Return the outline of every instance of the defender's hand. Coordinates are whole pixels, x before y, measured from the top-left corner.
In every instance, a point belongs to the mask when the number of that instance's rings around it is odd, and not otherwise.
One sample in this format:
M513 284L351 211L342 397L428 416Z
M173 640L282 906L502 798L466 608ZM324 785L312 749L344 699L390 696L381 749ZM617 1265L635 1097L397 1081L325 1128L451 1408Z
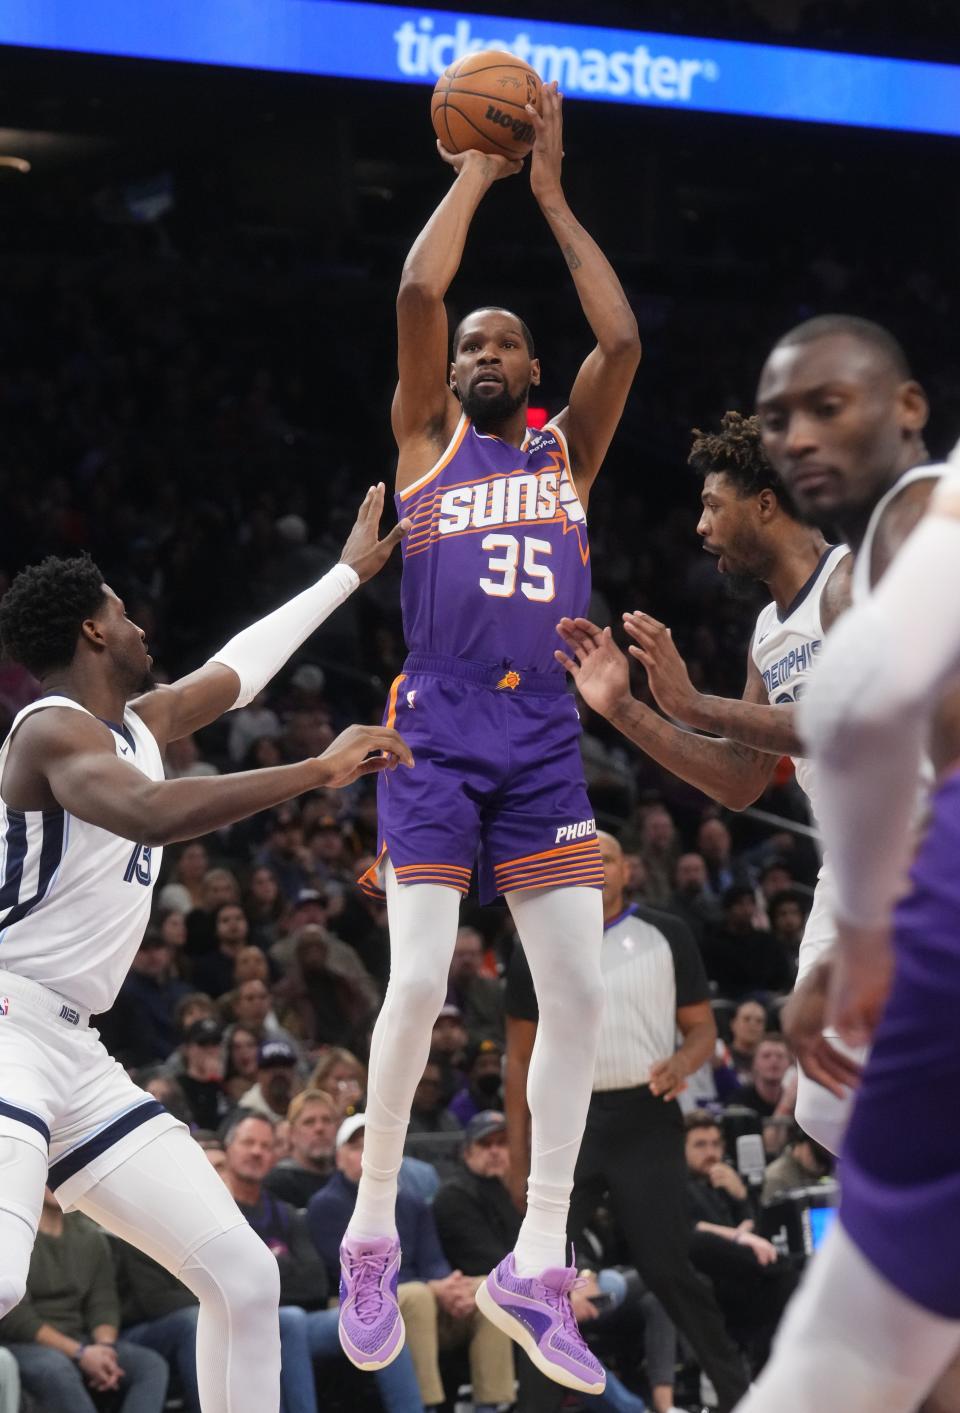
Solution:
M575 659L558 650L554 655L571 675L580 694L592 709L607 717L630 696L628 661L613 641L610 628L601 629L588 620L563 618L557 625L557 632L575 655Z
M380 727L352 725L340 734L318 759L326 768L321 785L326 787L341 788L365 775L396 767L401 762L412 768L414 761L410 748L396 730Z
M340 562L354 569L362 583L373 577L382 569L395 547L407 533L411 524L409 519L401 520L381 541L378 537L380 522L384 508L385 488L382 482L369 489L360 507L356 521L348 537L341 554Z
M845 1098L845 1088L855 1087L860 1077L860 1066L833 1047L823 1033L826 1022L827 1000L834 963L832 955L818 963L799 981L782 1012L783 1030L793 1049L800 1067L807 1076L840 1099Z
M624 628L637 646L630 646L629 651L646 669L651 691L661 710L667 715L690 725L697 724L692 720L694 704L698 695L691 682L686 666L675 646L669 629L655 619L641 612L623 614Z
M882 1015L892 981L893 958L888 929L854 927L838 921L837 928L838 934L827 997L827 1025L835 1028L841 1038L852 1047L868 1043Z
M562 96L559 92L557 81L543 85L541 92L541 113L531 104L526 104L526 113L534 127L536 134L531 163L531 188L538 201L556 194L561 190L561 170L563 154L562 121Z
M521 160L513 160L498 154L489 154L473 149L458 153L450 153L438 139L437 150L443 161L453 168L458 177L466 168L476 168L490 186L494 181L519 173L523 165Z

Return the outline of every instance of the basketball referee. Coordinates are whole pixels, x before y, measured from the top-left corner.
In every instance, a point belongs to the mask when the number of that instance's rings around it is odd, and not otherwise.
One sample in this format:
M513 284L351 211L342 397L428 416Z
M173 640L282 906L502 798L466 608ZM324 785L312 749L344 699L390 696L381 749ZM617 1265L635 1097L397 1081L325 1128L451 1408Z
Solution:
M697 945L687 925L676 916L625 903L626 865L620 845L611 835L599 834L604 869L602 966L606 987L606 1001L588 1119L577 1165L569 1232L579 1233L605 1195L636 1268L688 1341L717 1392L721 1413L733 1408L748 1387L744 1365L726 1330L711 1290L690 1264L683 1121L676 1099L688 1077L714 1052L716 1029L709 1001L709 986ZM520 1197L516 1174L527 1172L527 1073L537 1027L536 1002L525 958L517 946L508 973L506 1107L511 1153L511 1191ZM571 998L571 1027L576 1025L575 998ZM675 1048L678 1028L684 1040Z

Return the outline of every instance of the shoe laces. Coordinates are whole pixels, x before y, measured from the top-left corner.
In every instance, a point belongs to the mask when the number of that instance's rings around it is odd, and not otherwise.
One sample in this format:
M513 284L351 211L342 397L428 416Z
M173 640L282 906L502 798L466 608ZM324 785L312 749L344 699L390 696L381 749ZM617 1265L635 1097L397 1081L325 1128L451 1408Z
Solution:
M389 1257L381 1254L373 1253L365 1253L358 1255L351 1255L350 1260L351 1273L354 1283L354 1310L359 1319L365 1323L373 1323L381 1314L383 1302L381 1288L381 1281Z
M559 1288L549 1285L543 1286L546 1296L546 1303L560 1315L562 1327L565 1333L577 1342L583 1342L570 1299L571 1292L588 1284L586 1278L577 1276L568 1283Z

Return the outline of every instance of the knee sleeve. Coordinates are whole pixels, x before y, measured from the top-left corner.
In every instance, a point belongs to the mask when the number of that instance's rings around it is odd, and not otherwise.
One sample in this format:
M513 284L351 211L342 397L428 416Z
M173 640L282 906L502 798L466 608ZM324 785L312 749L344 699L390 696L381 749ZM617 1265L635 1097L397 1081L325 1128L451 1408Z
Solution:
M279 1268L275 1257L251 1228L243 1224L212 1239L191 1255L179 1273L179 1278L200 1299L201 1309L212 1304L229 1310L233 1319L254 1321L262 1317L276 1319L280 1293Z

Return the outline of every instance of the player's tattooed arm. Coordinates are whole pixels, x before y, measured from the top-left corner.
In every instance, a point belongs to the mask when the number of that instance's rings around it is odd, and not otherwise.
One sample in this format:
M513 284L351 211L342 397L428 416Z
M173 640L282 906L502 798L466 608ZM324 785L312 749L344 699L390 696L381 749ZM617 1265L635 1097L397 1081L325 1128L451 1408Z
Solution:
M626 737L660 765L728 808L740 811L752 803L765 791L778 757L731 740L701 736L669 722L631 695L629 677L629 660L616 645L609 628L602 630L585 619L562 619L557 628L572 654L556 652L557 659L570 672L581 695L589 706L607 719Z
M531 161L531 188L561 249L597 345L585 361L575 381L567 408L555 419L565 433L570 447L575 482L581 499L585 499L601 465L622 413L642 353L637 323L619 279L603 252L572 212L563 191L561 169L563 155L562 98L553 82L542 89L542 115L528 104L527 113L537 133Z
M674 644L670 630L649 615L635 612L624 614L624 628L633 641L628 651L646 670L652 694L663 712L673 719L693 728L727 738L755 751L770 753L776 756L802 754L802 746L796 732L793 706L789 704L770 706L761 676L749 654L747 680L742 699L736 700L699 693L691 681L685 664Z

